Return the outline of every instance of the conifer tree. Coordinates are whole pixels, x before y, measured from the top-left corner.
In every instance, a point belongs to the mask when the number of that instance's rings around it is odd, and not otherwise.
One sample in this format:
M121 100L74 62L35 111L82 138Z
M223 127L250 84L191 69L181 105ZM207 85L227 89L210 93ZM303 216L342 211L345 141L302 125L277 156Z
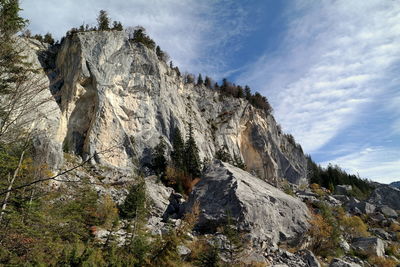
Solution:
M122 31L123 29L122 23L118 21L114 21L113 24L113 28L112 28L113 30Z
M242 87L241 86L237 86L237 97L239 98L243 98L244 96L244 91Z
M203 85L204 81L203 82L202 76L203 75L199 74L197 82L197 85Z
M194 177L199 177L200 175L200 171L201 165L199 155L199 150L196 144L194 137L193 131L193 127L192 123L189 123L189 128L187 140L185 144L185 166L187 173L191 175L194 179Z
M136 184L131 187L127 196L124 202L120 207L120 213L123 218L130 219L136 218L137 216L142 215L145 213L146 207L146 198L145 183L143 179Z
M215 158L228 163L233 164L233 161L231 156L226 145L223 145L217 152L216 150Z
M245 92L244 91L245 97L248 101L249 99L250 101L251 95L251 91L250 87L246 85L244 90Z
M153 161L153 168L156 174L159 175L163 175L165 172L167 165L167 161L165 157L166 147L165 141L164 140L162 136L160 136L159 139L159 144L154 148Z
M98 24L98 30L101 31L109 30L110 28L110 20L108 16L108 13L104 10L100 10L97 20Z
M52 33L46 33L44 37L43 42L48 43L48 44L53 45L55 41L54 40L51 34Z
M204 83L207 88L211 88L212 86L212 82L210 77L206 76L205 78L205 82Z
M171 157L173 165L177 168L181 170L184 170L184 163L185 145L180 131L178 127L176 127L173 134L172 139L172 147L173 151L171 153Z

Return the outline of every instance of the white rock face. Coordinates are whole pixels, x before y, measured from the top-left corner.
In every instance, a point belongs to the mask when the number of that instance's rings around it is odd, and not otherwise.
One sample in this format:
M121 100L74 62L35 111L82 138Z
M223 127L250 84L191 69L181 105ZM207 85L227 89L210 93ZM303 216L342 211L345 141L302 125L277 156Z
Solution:
M185 137L189 122L193 122L195 138L200 150L200 157L211 159L219 148L226 144L232 156L236 155L241 156L250 171L267 180L285 178L296 184L306 183L306 159L300 147L291 143L285 135L279 132L277 125L272 115L265 115L263 111L256 109L245 100L221 95L217 92L208 88L185 83L174 70L158 59L154 52L140 44L131 43L124 32L114 31L110 32L93 32L79 33L65 39L58 53L54 71L61 80L53 89L57 94L57 99L61 112L56 133L58 142L63 144L64 149L84 157L95 156L95 162L114 167L130 168L137 159L143 164L148 163L151 150L157 143L160 135L164 137L170 147L171 136L175 127L179 128ZM112 148L114 153L101 153Z
M50 80L55 81L56 78L51 70L43 69L43 65L48 56L54 55L54 51L45 44L33 39L23 38L18 38L18 45L22 52L21 53L27 63L31 64L31 68L35 70L35 72L30 73L27 80L22 87L26 96L28 99L15 103L24 107L25 112L17 112L19 119L15 118L17 126L23 128L27 132L32 132L34 146L36 155L35 159L37 164L47 164L50 168L55 169L59 168L63 163L62 146L61 148L62 140L57 137L57 132L61 116L61 112L59 107L56 102L51 90L52 85ZM1 99L0 104L3 104L3 101L8 99Z
M185 209L189 211L197 201L199 203L201 212L198 224L199 231L206 232L214 232L219 227L226 224L227 216L231 216L241 230L249 233L255 245L264 242L275 244L279 241L293 241L298 239L308 228L308 223L309 215L307 206L298 199L286 194L278 189L240 169L216 160L208 168L204 178L196 185L187 202Z

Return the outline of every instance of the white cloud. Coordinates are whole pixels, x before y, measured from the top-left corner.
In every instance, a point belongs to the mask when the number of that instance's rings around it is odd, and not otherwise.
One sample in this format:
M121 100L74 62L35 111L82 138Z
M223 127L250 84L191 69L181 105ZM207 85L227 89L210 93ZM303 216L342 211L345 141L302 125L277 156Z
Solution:
M350 173L357 174L357 173L362 177L384 183L388 183L400 180L400 151L397 149L389 149L382 147L367 147L357 152L349 154L345 156L334 159L330 161L321 163L322 166L326 166L330 163L334 165L336 164L340 166Z
M204 1L188 0L116 0L112 1L104 0L87 0L83 1L77 0L62 1L44 0L22 0L21 5L23 9L22 15L30 20L30 28L33 33L42 33L50 32L58 38L62 37L70 28L77 27L82 24L96 25L96 18L100 9L107 10L112 19L120 21L126 26L135 26L140 25L145 27L150 35L163 49L169 53L174 63L180 67L181 71L199 72L219 76L221 72L225 72L227 67L224 60L224 55L236 49L235 40L244 34L249 30L245 22L247 11L233 1L217 1L208 0ZM228 19L234 15L235 19Z
M288 12L289 24L287 34L280 51L270 55L265 54L255 63L249 66L248 70L237 79L241 83L247 83L264 92L274 105L277 121L299 141L307 152L315 152L357 120L360 113L367 111L367 107L388 90L388 82L394 78L389 71L400 59L400 5L398 1L361 0L357 1L338 0L317 2L313 1L298 1L294 9Z

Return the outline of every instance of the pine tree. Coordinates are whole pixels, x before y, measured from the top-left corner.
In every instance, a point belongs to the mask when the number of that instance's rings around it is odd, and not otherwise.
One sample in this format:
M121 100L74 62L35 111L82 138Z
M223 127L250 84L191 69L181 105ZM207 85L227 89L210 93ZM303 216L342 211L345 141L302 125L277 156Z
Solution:
M43 40L44 42L50 44L50 45L54 45L54 41L55 42L51 34L52 33L46 33Z
M196 144L194 137L193 131L193 127L192 123L189 123L189 128L187 140L185 144L185 166L187 173L191 175L193 179L200 176L200 169L201 167L199 155L199 150Z
M145 214L146 208L146 201L147 203L146 196L145 183L143 179L136 184L131 187L127 196L125 199L124 203L120 206L120 213L123 218L130 219L136 218L137 216Z
M122 31L123 29L122 23L118 21L119 22L115 21L113 23L113 28L112 28L113 30Z
M205 82L204 83L207 88L211 88L212 86L212 82L210 77L206 76L205 78Z
M203 82L202 76L203 75L199 74L197 82L197 85L203 85L204 81Z
M156 54L159 60L161 60L165 62L168 60L166 60L167 58L166 54L167 55L164 51L161 50L160 46L157 45L156 50Z
M154 148L153 159L153 168L156 174L158 175L162 175L165 173L167 165L167 161L165 157L166 147L165 141L164 140L162 136L160 136L159 139L159 144Z
M245 95L245 97L247 100L251 100L250 99L252 95L251 96L251 91L250 87L246 85L244 90L245 92L244 91Z
M223 145L217 152L216 150L215 158L224 162L226 162L232 164L233 164L233 161L231 156L226 145Z
M173 151L171 153L171 157L173 165L177 168L181 170L184 170L184 161L185 145L180 131L178 127L176 127L173 134L172 139L172 147Z
M101 31L109 30L110 28L110 20L108 16L108 13L104 10L100 10L97 20L98 24L98 30Z
M237 86L237 97L239 98L243 98L244 96L244 91L242 87L241 86Z

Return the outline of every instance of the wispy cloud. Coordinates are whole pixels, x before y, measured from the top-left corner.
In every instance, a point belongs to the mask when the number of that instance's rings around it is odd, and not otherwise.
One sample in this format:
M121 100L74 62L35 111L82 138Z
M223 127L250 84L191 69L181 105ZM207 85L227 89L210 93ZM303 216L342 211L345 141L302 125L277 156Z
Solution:
M279 122L300 141L307 152L316 152L355 121L362 112L368 112L368 106L386 92L388 84L395 78L389 69L400 60L400 3L396 1L351 1L339 0L318 2L312 1L299 1L288 13L288 32L280 50L263 56L242 75L237 80L248 83L261 90L271 99Z
M335 165L336 164L340 166L346 166L345 170L354 174L358 173L362 177L367 178L384 183L388 183L400 180L400 151L397 149L390 149L383 147L367 147L358 152L352 153L342 157L326 162L321 163L322 166L326 166L330 163Z
M52 32L58 39L62 36L72 27L76 27L82 24L96 25L96 20L99 10L103 9L108 11L111 18L120 21L126 26L135 26L140 25L145 27L150 35L163 49L169 53L174 63L180 67L182 71L201 72L218 76L227 71L224 56L231 51L238 49L236 40L248 32L249 27L246 23L247 10L234 1L216 1L208 0L204 1L188 0L136 0L132 1L120 0L111 1L105 0L93 0L81 1L77 0L63 1L41 0L22 0L23 16L30 20L30 29L35 33L41 33ZM231 19L234 15L235 19Z

